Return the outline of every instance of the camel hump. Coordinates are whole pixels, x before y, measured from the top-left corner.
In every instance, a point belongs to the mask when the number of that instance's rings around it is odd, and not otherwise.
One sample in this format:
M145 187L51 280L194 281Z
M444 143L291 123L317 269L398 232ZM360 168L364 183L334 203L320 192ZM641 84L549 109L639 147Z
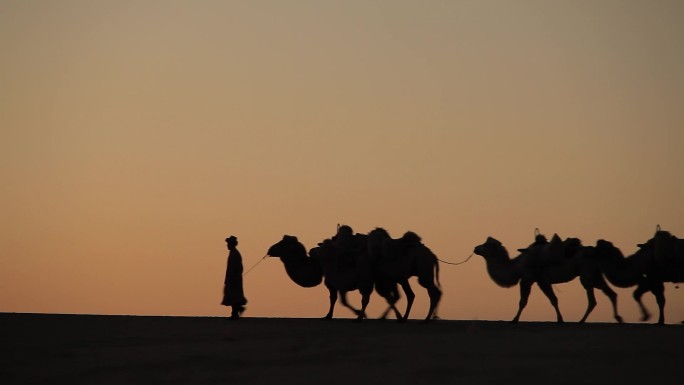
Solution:
M684 257L684 245L681 240L667 231L661 230L658 228L657 232L652 240L648 240L653 244L653 250L655 257L657 263L661 265L667 265L673 262L677 259L680 259Z
M570 237L572 238L567 238L565 241L565 243L571 247L579 247L583 246L582 243L582 241L578 238L574 238Z
M549 242L546 237L542 234L538 232L535 236L535 238L534 242L527 247L526 248L522 248L516 249L520 252L523 253L540 246L547 245Z
M530 265L539 268L544 268L564 263L566 258L569 257L574 256L576 249L571 247L567 242L563 242L558 234L554 234L550 242L536 242L532 244L525 249L518 249L527 255Z
M328 238L327 238L322 241L318 243L318 246L323 247L332 247L332 246L334 243L332 239Z
M607 240L602 239L598 239L596 243L596 246L599 247L612 247L613 245L613 243Z
M368 235L376 236L377 237L390 238L390 236L389 232L385 229L381 227L377 227L371 231Z
M582 243L582 241L578 238L568 238L563 242L565 247L566 257L570 258L574 257L577 253L585 247Z
M596 248L596 257L607 257L613 259L623 259L624 257L622 251L618 248L610 241L602 239L598 239L596 243L595 250Z
M409 244L417 244L421 243L422 239L420 236L415 233L411 231L407 231L402 237L401 239L404 243Z

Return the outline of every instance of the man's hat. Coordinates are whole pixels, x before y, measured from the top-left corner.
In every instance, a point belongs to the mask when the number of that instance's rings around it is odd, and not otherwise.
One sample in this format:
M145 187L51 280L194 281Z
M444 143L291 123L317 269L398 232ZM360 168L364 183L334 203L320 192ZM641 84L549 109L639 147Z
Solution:
M234 236L232 235L227 238L224 240L228 243L232 242L236 242L237 240L238 239Z

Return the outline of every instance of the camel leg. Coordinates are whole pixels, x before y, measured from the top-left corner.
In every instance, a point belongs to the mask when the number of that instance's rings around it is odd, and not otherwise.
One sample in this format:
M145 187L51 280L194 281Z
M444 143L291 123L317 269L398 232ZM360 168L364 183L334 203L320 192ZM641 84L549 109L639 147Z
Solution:
M439 304L442 294L440 289L433 285L428 288L428 292L430 300L430 307L427 315L424 322L427 322L433 319L433 315L436 316L436 310Z
M385 311L380 318L385 320L391 310L392 310L399 321L402 317L401 314L397 308L396 303L400 298L397 286L392 284L392 287L387 294L386 292L385 298L389 305Z
M542 291L547 297L550 301L556 312L558 324L563 322L563 318L559 309L558 300L555 294L551 285L547 283L537 283Z
M439 302L435 307L432 313L431 318L431 319L435 320L439 320L441 318L438 316ZM440 289L440 299L442 294Z
M365 291L361 292L362 297L361 304L362 302L362 307L358 316L359 319L367 318L365 312L370 300L370 296L372 292L372 286L370 291L363 290Z
M656 283L654 283L651 290L655 297L659 308L659 318L657 323L660 325L664 325L664 315L665 301L666 303L664 292L664 285L661 281Z
M384 311L379 318L381 320L386 320L391 310L392 311L397 311L395 306L394 305L394 304L388 302L389 304L389 305Z
M643 303L641 299L644 293L650 291L649 286L645 283L641 282L643 283L639 283L637 287L633 293L633 297L637 303L640 309L642 315L640 320L643 322L649 320L651 316L650 312L646 308Z
M329 287L328 288L329 292L330 304L329 311L325 317L322 319L327 320L331 320L333 316L333 312L335 304L337 300L337 291Z
M405 312L403 316L398 319L401 322L407 321L411 309L415 298L415 295L408 281L409 280L404 280L399 283L403 290L407 300L407 306Z
M597 303L594 292L594 288L586 284L585 288L587 296L588 304L585 314L579 322L584 323L588 317L595 307Z
M514 324L518 322L522 312L525 307L526 307L531 290L532 282L528 281L520 281L520 294L519 307L518 311L516 315L512 321Z
M386 320L391 310L392 311L393 311L397 319L401 319L401 314L395 305L397 301L397 297L393 295L386 295L388 296L384 297L388 304L389 305L379 318L379 319L384 320Z
M394 312L395 316L398 320L402 320L402 316L400 312L394 303L390 303L388 307L382 314L380 318L380 319L384 320L387 319L388 315L389 315L390 311Z
M599 289L610 299L612 306L614 316L615 320L619 323L623 323L622 317L618 314L617 303L617 293L613 290L610 287L602 277L596 284L595 287Z
M348 303L346 295L348 293L345 291L340 291L340 300L342 304L343 305L351 310L357 315L357 319L359 319L359 320L363 318L363 315L361 311L353 307Z
M431 320L433 314L439 303L442 293L440 289L434 284L434 281L431 276L429 279L423 279L420 276L418 282L427 289L430 300L430 305L428 313L424 321L427 322Z
M390 302L390 307L394 312L395 316L397 320L401 320L402 316L400 312L396 306L396 304L400 298L400 295L397 284L394 284L391 291L392 293L393 299L391 303Z

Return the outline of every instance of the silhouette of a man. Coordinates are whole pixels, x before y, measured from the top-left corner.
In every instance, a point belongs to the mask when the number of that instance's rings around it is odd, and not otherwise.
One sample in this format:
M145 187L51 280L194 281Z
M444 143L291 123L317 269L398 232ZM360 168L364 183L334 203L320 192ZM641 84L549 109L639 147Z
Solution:
M236 237L232 235L226 239L227 247L229 251L226 274L224 282L224 293L221 305L232 307L231 315L230 319L237 320L245 309L244 305L248 302L244 295L243 288L243 282L242 278L243 268L241 253L237 249L238 241Z

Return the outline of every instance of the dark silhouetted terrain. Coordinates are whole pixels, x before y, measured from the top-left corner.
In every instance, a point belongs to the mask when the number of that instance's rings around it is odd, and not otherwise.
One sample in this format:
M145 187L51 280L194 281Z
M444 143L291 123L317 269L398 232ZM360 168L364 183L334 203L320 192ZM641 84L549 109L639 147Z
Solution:
M677 325L656 326L652 325L521 323L482 321L436 321L427 325L413 320L403 324L392 321L369 320L359 323L346 319L337 320L244 318L236 322L221 318L0 314L0 382L4 384L24 383L31 384L63 383L70 384L156 384L363 384L612 384L677 383L684 372L684 327Z

